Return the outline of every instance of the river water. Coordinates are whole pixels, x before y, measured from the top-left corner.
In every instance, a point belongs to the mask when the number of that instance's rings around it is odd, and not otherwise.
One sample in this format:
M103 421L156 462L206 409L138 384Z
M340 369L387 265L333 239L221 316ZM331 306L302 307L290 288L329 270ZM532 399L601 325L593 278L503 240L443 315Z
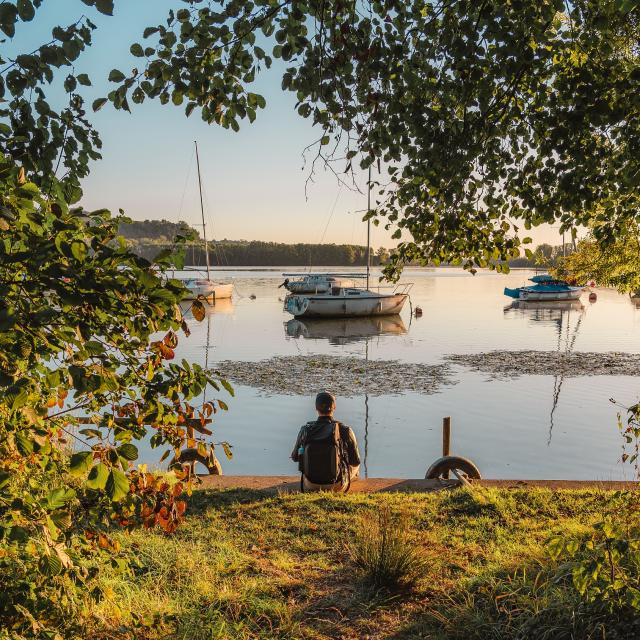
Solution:
M324 354L437 365L446 354L480 353L495 350L560 350L640 353L640 312L629 298L608 290L598 290L598 301L590 304L587 293L582 296L583 305L562 309L512 309L502 289L523 285L533 272L515 271L506 276L482 271L473 276L459 269L406 269L402 281L413 282L412 305L422 307L423 315L413 319L407 304L400 322L384 326L388 332L379 335L366 323L287 325L291 317L283 311L282 270L234 270L217 271L216 278L237 284L233 301L218 301L201 324L191 321L191 338L181 337L176 356L213 367L220 360L259 361L277 355ZM472 458L486 478L609 479L632 478L632 470L619 462L622 442L617 426L618 409L608 400L612 397L627 406L638 401L640 378L616 376L568 377L541 375L499 379L455 365L451 374L456 384L443 386L441 391L431 396L413 392L371 397L338 398L337 418L354 428L363 458L362 475L376 477L422 478L428 466L441 454L441 425L443 416L452 416L452 453ZM235 398L223 396L230 410L215 417L215 438L232 443L234 456L230 462L220 455L225 474L296 474L296 467L288 458L300 425L314 417L313 396L272 395L247 386L235 385ZM143 461L153 463L161 453L143 449Z

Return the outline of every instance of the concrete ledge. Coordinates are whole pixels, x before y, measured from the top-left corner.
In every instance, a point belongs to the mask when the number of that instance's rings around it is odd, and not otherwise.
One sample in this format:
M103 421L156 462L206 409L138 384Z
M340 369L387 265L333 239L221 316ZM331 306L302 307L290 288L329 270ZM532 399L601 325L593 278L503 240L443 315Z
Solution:
M273 493L283 492L288 493L300 491L300 476L201 476L202 483L199 488L204 489L226 489L237 488L257 490ZM639 483L615 481L534 480L488 480L472 481L475 486L503 488L521 488L540 487L552 489L588 489L611 490L637 489ZM458 486L459 482L455 480L445 481L418 479L368 478L355 480L351 485L350 492L358 493L371 492L430 492Z

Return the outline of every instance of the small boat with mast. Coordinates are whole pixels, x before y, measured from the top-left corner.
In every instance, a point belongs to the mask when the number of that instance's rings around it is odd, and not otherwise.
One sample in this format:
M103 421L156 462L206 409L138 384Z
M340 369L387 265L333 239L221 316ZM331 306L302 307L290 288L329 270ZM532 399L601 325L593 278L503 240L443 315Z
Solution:
M211 272L209 250L206 232L206 225L204 212L202 188L199 158L197 141L195 141L195 153L196 157L201 211L204 247L206 260L206 279L200 278L186 279L182 280L188 291L185 299L189 299L206 298L207 300L228 299L232 297L233 289L233 284L217 282L211 279Z
M303 294L293 293L287 296L284 302L284 310L298 318L315 318L368 317L400 314L407 300L412 284L401 284L390 287L391 291L380 291L389 288L378 286L375 291L370 288L371 254L370 249L370 219L367 220L366 285L365 289L352 286L345 286L340 282L327 288L327 292L319 293ZM369 169L368 185L368 210L371 211L371 169ZM326 276L331 274L318 274Z

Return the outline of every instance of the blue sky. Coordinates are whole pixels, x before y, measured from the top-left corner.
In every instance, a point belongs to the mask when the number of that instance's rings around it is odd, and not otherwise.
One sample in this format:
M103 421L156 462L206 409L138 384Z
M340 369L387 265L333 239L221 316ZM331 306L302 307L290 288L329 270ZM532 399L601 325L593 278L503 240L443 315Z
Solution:
M115 211L120 207L133 219L162 218L199 223L199 207L193 145L195 139L199 144L206 213L215 238L250 239L287 242L366 242L366 229L360 218L366 205L366 195L340 188L334 175L320 168L304 194L309 167L303 165L302 150L319 136L309 123L298 116L294 109L295 96L280 89L280 67L275 65L255 82L255 91L265 96L267 104L253 124L243 122L239 133L203 123L195 110L189 119L184 116L184 106L162 105L155 101L132 106L132 114L115 111L109 104L91 117L103 140L103 160L94 164L91 174L84 182L83 205L90 209L106 207ZM85 95L88 103L108 92L107 74L114 66L125 72L140 61L129 54L130 43L140 41L143 28L164 21L170 7L181 8L180 0L116 0L114 17L103 16L78 0L46 0L33 23L20 25L13 41L7 47L11 52L31 50L49 39L52 25L74 23L84 12L98 27L93 36L94 44L78 61L76 72L87 72L94 82ZM372 226L372 245L394 246L388 232ZM559 242L557 231L541 229L532 234L535 242Z

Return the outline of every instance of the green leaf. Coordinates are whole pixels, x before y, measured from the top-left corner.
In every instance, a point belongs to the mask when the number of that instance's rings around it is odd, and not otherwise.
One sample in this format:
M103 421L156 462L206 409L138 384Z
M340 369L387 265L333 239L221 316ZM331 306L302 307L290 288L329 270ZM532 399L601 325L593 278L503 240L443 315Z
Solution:
M0 471L0 490L2 489L9 484L11 478L11 474L8 474L10 473L4 471Z
M80 73L76 78L79 84L85 86L91 86L91 81L89 77L86 73Z
M73 241L71 244L71 252L74 258L80 262L84 262L87 254L87 248L85 243L80 241Z
M100 98L93 101L92 108L95 113L96 112L100 110L107 102L107 98Z
M42 554L38 565L39 571L44 575L52 577L60 574L62 570L62 563L59 557L55 553Z
M26 389L21 389L13 396L9 395L8 398L10 401L11 411L14 412L24 406L27 402L29 397L28 393Z
M16 445L19 451L23 456L27 456L33 453L34 447L34 443L26 434L21 432L15 435L15 439Z
M144 51L142 46L138 43L135 43L131 45L130 50L131 54L137 57L143 57L144 55Z
M565 543L564 537L560 536L555 536L550 538L546 546L547 551L553 560L557 560L564 551Z
M17 10L20 17L24 22L30 21L34 18L35 14L35 10L33 5L30 0L18 0L17 5Z
M65 530L71 526L72 522L71 515L69 511L63 510L58 510L51 513L50 517L54 524L58 529Z
M106 15L112 16L114 8L114 0L96 0L96 7L98 11Z
M222 442L221 445L223 448L226 457L230 460L233 458L233 455L231 447L228 442Z
M46 498L48 508L51 510L59 509L75 498L76 494L74 490L65 487L61 487L51 491Z
M118 502L124 498L129 493L130 487L129 481L124 473L118 469L112 468L109 473L105 487L105 491L112 501Z
M220 382L222 385L233 398L235 394L233 388L230 383L226 380L221 378Z
M91 470L85 483L86 486L91 489L98 490L104 489L109 475L109 468L102 462L94 466Z
M71 455L69 470L72 475L78 476L83 475L88 472L91 468L93 460L93 451L80 451Z
M129 461L135 461L138 457L138 450L135 445L130 443L126 443L117 448L118 455Z
M120 71L116 69L112 69L110 73L109 74L108 79L109 81L118 83L124 81L126 76Z

